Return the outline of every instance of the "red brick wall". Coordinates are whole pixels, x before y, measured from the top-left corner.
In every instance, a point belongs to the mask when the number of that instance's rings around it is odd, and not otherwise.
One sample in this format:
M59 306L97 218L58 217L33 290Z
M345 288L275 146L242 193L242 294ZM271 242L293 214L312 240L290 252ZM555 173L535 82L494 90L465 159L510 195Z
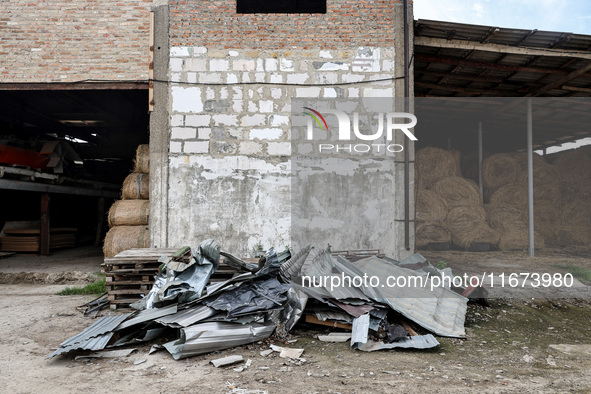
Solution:
M394 4L400 0L327 0L327 14L236 14L236 0L170 0L171 20L171 46L201 46L225 48L248 48L259 49L290 48L294 46L301 49L312 48L336 49L357 46L392 46L394 39Z
M71 81L85 79L146 79L148 75L149 37L149 11L152 0L47 0L0 0L0 82L32 82Z

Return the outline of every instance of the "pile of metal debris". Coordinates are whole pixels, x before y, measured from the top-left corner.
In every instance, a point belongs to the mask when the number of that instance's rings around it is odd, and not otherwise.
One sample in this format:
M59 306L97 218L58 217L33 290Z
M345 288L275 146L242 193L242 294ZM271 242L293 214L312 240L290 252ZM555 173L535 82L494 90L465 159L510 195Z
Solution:
M289 250L277 254L272 247L257 264L246 262L231 254L223 252L214 240L206 240L188 256L166 257L152 289L143 299L132 305L138 311L121 315L102 317L79 334L65 341L48 358L78 349L95 351L146 342L161 338L173 339L162 344L176 360L259 341L272 335L284 339L304 314L307 322L340 327L349 332L335 333L319 339L330 341L350 341L353 348L365 351L398 348L431 348L440 344L431 333L420 335L415 331L429 331L437 335L460 338L465 336L464 323L468 299L462 294L476 289L419 286L399 287L368 282L367 278L441 278L451 275L451 269L438 270L418 254L401 262L385 257L333 256L329 248L318 251L309 246L292 256ZM226 263L241 271L228 280L207 284L218 267L222 255Z

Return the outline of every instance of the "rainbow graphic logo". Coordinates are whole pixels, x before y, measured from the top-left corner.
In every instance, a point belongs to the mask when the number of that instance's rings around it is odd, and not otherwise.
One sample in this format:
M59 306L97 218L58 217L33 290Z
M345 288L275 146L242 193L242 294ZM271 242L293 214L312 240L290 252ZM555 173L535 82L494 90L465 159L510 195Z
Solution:
M323 125L321 124L324 124L324 128L328 133L328 128L327 123L323 116L317 111L313 109L308 107L304 107L304 109L311 111L313 113L307 112L302 112L305 114L309 116L317 122L321 130L322 128L323 130ZM322 120L322 123L319 121Z

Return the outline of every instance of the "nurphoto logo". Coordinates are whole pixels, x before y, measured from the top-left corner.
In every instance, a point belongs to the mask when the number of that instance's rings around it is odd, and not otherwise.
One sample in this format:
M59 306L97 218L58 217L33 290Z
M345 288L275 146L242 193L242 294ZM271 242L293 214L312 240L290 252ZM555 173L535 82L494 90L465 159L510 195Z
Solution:
M334 115L338 123L338 130L336 136L338 141L352 141L356 140L371 141L375 143L354 143L344 144L320 143L318 147L320 153L324 152L337 153L341 152L356 153L366 153L372 151L376 153L382 153L386 152L395 153L403 151L403 145L390 143L394 138L394 132L400 129L411 141L418 140L410 130L417 125L417 119L415 115L405 112L377 113L377 127L376 131L370 124L370 134L360 132L360 117L358 112L353 112L353 118L352 123L348 114L343 111L332 109L324 109L322 113L310 107L303 107L308 111L303 112L308 118L306 138L309 141L314 140L314 128L325 130L329 139L334 130L330 129L324 115ZM376 143L380 140L383 140L385 129L385 143ZM351 128L354 132L352 137Z

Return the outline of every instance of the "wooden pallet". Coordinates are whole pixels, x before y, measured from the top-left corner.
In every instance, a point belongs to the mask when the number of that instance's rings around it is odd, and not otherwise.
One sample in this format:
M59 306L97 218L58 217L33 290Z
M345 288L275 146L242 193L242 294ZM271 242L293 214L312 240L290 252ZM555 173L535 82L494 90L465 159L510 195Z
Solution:
M171 257L177 254L174 260L191 261L187 249L171 248L151 248L149 249L131 249L120 253L114 257L106 258L101 266L101 271L106 275L106 288L110 304L112 309L120 309L129 307L129 304L137 301L147 294L153 286L155 274L157 275L161 264L158 260L163 256ZM218 269L211 276L210 283L228 280L239 271L232 267L225 264L222 260Z

